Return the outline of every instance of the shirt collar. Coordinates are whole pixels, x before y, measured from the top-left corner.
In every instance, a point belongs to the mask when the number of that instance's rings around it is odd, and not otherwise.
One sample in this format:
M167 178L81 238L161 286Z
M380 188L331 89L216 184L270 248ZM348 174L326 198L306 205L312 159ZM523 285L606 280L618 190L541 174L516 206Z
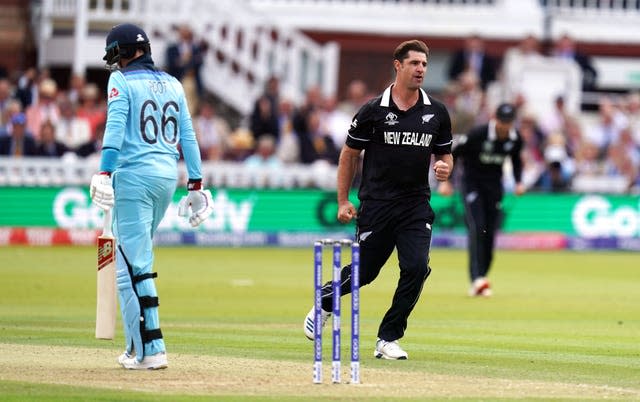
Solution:
M392 83L389 87L387 87L383 93L380 104L380 106L385 107L390 107L391 99L391 89L393 85ZM419 90L419 98L421 98L424 105L430 105L431 103L425 91L421 88Z
M496 120L492 118L489 122L488 129L488 140L492 141L496 141L497 137L496 128ZM509 131L509 134L508 139L514 141L517 139L517 135L516 130L514 126L513 125Z
M145 68L155 69L154 62L150 54L146 53L137 58L130 61L127 65L127 67L136 65L137 66L141 66Z

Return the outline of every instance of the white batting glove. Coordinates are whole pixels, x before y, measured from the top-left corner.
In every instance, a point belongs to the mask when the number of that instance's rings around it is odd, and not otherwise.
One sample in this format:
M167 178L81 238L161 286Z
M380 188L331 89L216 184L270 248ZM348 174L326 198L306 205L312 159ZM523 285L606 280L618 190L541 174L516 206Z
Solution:
M90 188L90 196L94 204L104 210L110 210L114 205L114 193L111 176L106 172L102 172L92 176Z
M210 216L213 211L213 202L211 192L208 190L198 190L190 190L187 196L183 196L180 201L178 207L178 215L184 217L188 217L190 223L193 228L199 225Z

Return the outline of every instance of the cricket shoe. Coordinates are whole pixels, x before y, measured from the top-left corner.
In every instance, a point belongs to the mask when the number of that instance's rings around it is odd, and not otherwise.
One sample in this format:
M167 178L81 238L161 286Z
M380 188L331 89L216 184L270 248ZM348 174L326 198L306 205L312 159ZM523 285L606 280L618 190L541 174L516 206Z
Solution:
M129 359L134 358L135 354L132 354L125 350L117 359L119 364L124 367L124 361Z
M471 297L479 296L490 297L492 293L489 281L485 277L481 277L474 280L471 285L469 289L468 295Z
M379 338L376 343L376 347L374 353L374 357L379 359L396 360L408 360L408 355L399 345L397 340L393 341L386 341Z
M167 368L168 364L167 357L165 352L160 352L150 356L145 356L142 361L138 361L136 357L123 358L121 362L120 358L118 359L123 368L127 369L136 370L154 370Z
M309 312L305 318L303 327L305 336L310 340L314 340L314 326L315 328L314 322L315 308L312 308ZM328 312L321 308L321 326L323 329L325 325L332 313Z

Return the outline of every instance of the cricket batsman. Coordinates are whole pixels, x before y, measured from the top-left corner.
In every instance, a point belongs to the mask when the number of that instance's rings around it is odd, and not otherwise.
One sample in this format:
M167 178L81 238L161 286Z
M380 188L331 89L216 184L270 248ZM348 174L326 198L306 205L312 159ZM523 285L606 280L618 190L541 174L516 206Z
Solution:
M108 84L108 110L99 173L93 176L90 189L91 198L96 205L106 210L113 208L114 224L113 231L117 241L116 263L118 296L122 315L126 345L125 351L118 359L119 364L126 369L162 369L168 366L166 350L158 314L159 301L154 280L158 276L152 269L154 259L152 238L171 201L177 185L179 145L183 153L188 174L188 195L183 197L179 206L179 214L187 216L192 226L198 226L212 213L213 203L210 191L202 189L201 158L188 107L181 84L173 77L155 68L147 35L139 26L125 23L113 27L107 36L104 60L111 72Z

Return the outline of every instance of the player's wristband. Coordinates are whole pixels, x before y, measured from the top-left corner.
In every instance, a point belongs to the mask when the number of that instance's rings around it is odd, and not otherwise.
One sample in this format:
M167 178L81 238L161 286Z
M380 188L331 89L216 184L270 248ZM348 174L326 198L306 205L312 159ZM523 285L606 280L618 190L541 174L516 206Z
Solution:
M102 171L97 174L101 175L105 175L109 177L111 177L111 172L103 171Z
M200 179L189 179L187 186L188 191L201 190L202 188L202 180Z

